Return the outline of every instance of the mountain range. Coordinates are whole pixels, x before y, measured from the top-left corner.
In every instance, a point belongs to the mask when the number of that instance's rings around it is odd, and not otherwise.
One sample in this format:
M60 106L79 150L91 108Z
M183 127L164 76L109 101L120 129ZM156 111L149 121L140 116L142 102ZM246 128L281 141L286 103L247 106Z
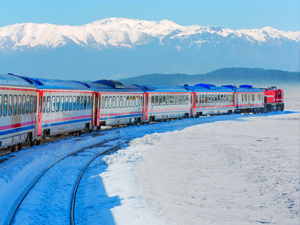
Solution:
M28 23L16 24L0 28L0 72L4 73L11 72L33 77L49 77L67 79L120 79L144 74L157 73L166 73L173 74L178 73L197 74L204 73L224 67L258 67L266 69L273 69L295 71L299 71L300 31L282 31L269 27L258 29L246 29L234 30L213 26L182 26L168 20L154 21L120 18L109 18L96 21L92 23L79 26Z

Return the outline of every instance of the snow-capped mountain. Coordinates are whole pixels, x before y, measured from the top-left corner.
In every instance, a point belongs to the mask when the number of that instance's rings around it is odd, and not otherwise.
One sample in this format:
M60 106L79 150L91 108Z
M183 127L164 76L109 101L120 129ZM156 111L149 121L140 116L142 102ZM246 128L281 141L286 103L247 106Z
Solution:
M234 38L253 43L263 44L269 42L278 42L287 41L300 43L300 31L296 32L288 31L280 31L270 27L266 27L262 29L253 29L249 30L243 29L234 31L229 29L211 26L201 26L197 25L189 26L181 26L171 21L163 20L158 22L154 21L147 21L134 19L118 18L109 18L96 21L92 23L80 26L74 26L30 23L16 24L0 28L0 49L18 49L42 47L51 48L58 48L69 44L74 43L80 46L88 46L94 48L101 49L109 47L123 47L132 48L138 45L146 44L151 42L155 39L158 39L160 44L164 45L164 39L172 40L177 39L183 43L188 42L189 46L194 45L201 47L204 43L211 44L218 44L218 41L213 41L214 37L221 39L230 39ZM183 48L179 45L173 46L179 50Z
M78 26L26 23L22 24L16 24L0 28L0 72L4 73L9 72L31 76L89 80L103 78L117 79L152 73L173 73L199 74L225 67L253 67L294 71L299 71L300 30L296 32L290 31L286 32L267 27L260 29L246 29L234 30L213 26L182 26L168 20L154 21L120 18L109 18L96 21L92 23Z

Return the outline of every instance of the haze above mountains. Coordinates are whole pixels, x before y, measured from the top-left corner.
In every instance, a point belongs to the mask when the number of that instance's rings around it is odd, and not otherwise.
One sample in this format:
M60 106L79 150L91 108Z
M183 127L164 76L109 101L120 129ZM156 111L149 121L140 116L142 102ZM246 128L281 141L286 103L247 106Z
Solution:
M299 71L300 30L296 32L288 31L280 31L273 28L232 30L213 26L181 26L171 21L166 20L158 21L149 21L120 18L108 18L80 26L74 26L30 23L16 24L0 28L0 71L4 73L10 72L33 77L48 77L66 79L92 80L99 79L120 79L144 74L161 73L178 74L176 73L197 74L209 72L224 67L257 67L267 69L273 69L293 71Z

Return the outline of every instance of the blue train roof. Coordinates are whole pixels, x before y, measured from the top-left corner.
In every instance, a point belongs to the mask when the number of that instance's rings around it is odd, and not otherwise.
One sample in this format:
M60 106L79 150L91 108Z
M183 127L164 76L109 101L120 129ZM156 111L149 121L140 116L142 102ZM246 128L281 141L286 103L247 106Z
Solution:
M188 92L190 91L180 86L167 86L151 85L142 85L132 84L135 86L140 88L146 92Z
M136 92L143 93L143 90L140 88L133 85L126 85L121 83L117 81L109 80L99 80L91 83L88 83L88 85L90 85L93 90L101 92Z
M29 80L25 77L20 76L11 74L0 74L0 85L11 86L28 87L35 88L34 82L33 82Z
M223 85L222 87L230 88L231 89L236 92L265 92L262 89L258 88L253 88L253 86L251 85L241 85L238 87L237 87L233 85Z
M82 82L70 80L59 80L53 79L35 78L30 78L35 84L38 89L57 89L76 90L83 90L92 91L92 88L87 84Z
M197 84L193 86L188 86L187 84L183 86L185 88L190 90L194 92L232 92L230 93L234 92L233 90L227 87L220 87L210 84Z

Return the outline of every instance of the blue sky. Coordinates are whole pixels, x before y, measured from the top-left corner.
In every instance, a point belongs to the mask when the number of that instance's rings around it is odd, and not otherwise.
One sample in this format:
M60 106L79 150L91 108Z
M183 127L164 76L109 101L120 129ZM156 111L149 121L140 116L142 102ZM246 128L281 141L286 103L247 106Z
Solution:
M204 26L211 25L230 28L231 29L241 29L262 28L266 26L270 26L280 30L285 30L300 31L300 0L208 0L204 1L198 0L83 0L0 0L0 27L17 23L24 23L29 22L74 25L81 25L101 19L112 17L122 17L136 19L161 21L159 20L166 19L176 22L181 25L189 25L198 24Z

